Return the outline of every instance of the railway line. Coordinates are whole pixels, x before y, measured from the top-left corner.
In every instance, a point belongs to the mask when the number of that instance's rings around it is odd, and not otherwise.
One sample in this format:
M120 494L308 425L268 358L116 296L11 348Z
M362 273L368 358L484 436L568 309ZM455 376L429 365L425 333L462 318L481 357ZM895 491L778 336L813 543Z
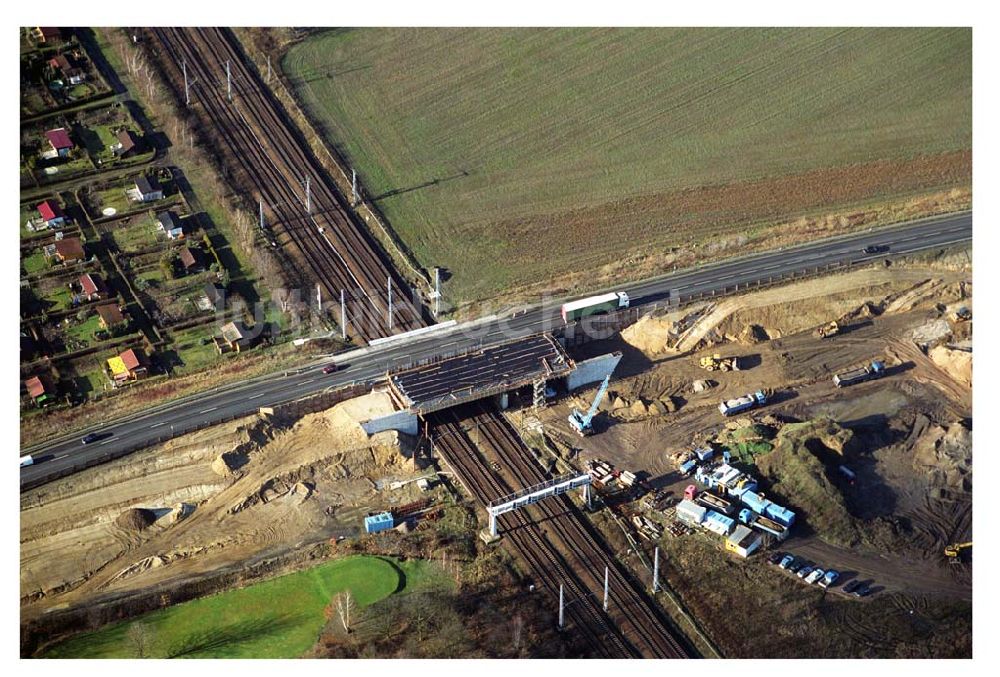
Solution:
M687 653L666 625L638 584L621 570L615 558L579 514L567 496L563 495L536 503L544 522L552 525L568 546L586 564L584 568L591 577L591 588L598 591L603 585L603 567L607 565L612 593L609 608L625 635L650 656L665 658L686 657ZM470 406L474 412L468 421L479 428L481 444L516 478L519 488L539 484L547 479L543 471L510 423L496 410L480 402Z
M526 509L503 515L499 518L504 537L527 563L549 593L557 597L559 583L566 584L571 599L580 601L583 618L574 618L577 627L598 639L602 646L614 655L665 658L687 657L688 653L671 633L643 593L619 568L613 555L584 524L572 503L564 496L544 500ZM439 449L473 495L484 504L521 488L545 481L542 472L505 419L480 403L434 415L434 438ZM477 427L479 447L494 456L511 479L510 483L504 482L472 442L466 429L469 425ZM612 593L607 614L601 607L605 565L608 567ZM574 603L566 611L576 612ZM607 628L612 620L613 632Z
M285 234L304 266L303 272L323 286L328 303L338 304L343 290L349 301L348 334L364 341L427 325L420 304L411 302L409 285L399 276L377 244L350 215L339 192L291 124L254 69L249 66L235 36L227 29L151 28L150 32L166 77L180 100L184 99L183 71L186 67L193 108L200 125L214 132L224 143L218 148L224 163L236 170L236 184L247 186L264 205L266 221L277 235ZM231 76L232 100L227 89L226 68L228 62ZM309 176L309 209L303 181ZM392 298L391 322L389 294Z
M557 604L560 584L564 585L566 600L565 614L577 631L584 635L588 644L601 658L624 658L638 655L611 626L595 600L558 550L524 513L510 513L500 517L500 524L512 549L528 566L534 579ZM511 492L488 467L458 420L446 412L434 415L433 436L437 447L457 474L465 488L479 500L485 502Z

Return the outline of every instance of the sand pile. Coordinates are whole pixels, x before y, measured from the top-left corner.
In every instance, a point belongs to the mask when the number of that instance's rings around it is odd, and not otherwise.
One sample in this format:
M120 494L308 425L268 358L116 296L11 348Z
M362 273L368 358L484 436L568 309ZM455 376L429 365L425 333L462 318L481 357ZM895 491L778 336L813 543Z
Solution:
M144 530L153 524L156 520L155 514L150 510L143 508L132 508L122 513L115 521L116 525L126 530L136 532Z
M966 385L972 386L972 353L960 350L954 350L940 344L932 349L927 353L931 360L957 381Z
M918 433L919 437L913 447L913 466L919 471L928 473L932 486L967 492L971 491L972 433L959 422L946 427L929 424L925 417L921 417L913 430Z
M673 322L668 321L664 318L654 318L650 316L644 316L636 323L624 329L621 333L622 339L628 344L648 355L655 355L665 351Z

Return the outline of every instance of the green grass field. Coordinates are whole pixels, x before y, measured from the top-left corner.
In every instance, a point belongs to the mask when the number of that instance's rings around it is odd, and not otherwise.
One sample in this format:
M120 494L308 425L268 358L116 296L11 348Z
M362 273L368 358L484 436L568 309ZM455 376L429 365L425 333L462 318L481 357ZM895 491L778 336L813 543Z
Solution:
M474 300L584 266L612 262L629 253L705 241L711 235L816 210L956 184L955 175L907 179L907 166L860 186L830 191L829 178L819 178L790 199L777 188L745 188L765 205L744 206L744 194L719 196L719 204L689 204L681 191L884 160L897 161L971 148L971 31L962 29L359 29L322 32L291 48L282 65L311 117L358 169L372 197L423 266L447 266L454 275L445 292L454 300ZM712 232L695 229L700 221L713 221Z
M325 622L323 611L335 593L349 588L358 606L363 607L393 594L411 592L428 585L445 585L447 579L433 564L420 561L397 562L377 557L354 556L246 587L191 601L148 614L140 618L72 638L49 649L44 655L48 658L134 658L134 652L125 632L132 623L140 621L147 626L153 639L151 657L222 658L292 658L300 656L312 647Z

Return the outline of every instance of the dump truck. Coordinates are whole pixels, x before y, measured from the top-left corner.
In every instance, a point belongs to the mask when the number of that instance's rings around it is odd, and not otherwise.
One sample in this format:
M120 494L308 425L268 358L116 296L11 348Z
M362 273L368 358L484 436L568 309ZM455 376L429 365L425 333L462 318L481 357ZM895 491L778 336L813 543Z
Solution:
M701 492L695 500L706 507L726 515L733 515L736 511L736 507L733 503L710 492Z
M766 404L767 400L767 395L763 390L759 390L753 393L750 393L741 397L724 401L719 406L719 411L725 416L729 416Z
M814 333L817 338L825 338L838 334L840 329L838 322L834 321L817 328Z
M869 364L862 367L837 374L833 378L834 384L838 387L845 387L869 380L881 377L885 371L885 366L881 361L875 360Z
M566 303L561 306L561 315L564 323L574 322L588 316L613 312L621 309L628 308L630 301L626 292L612 292L602 295L589 297Z
M788 534L788 528L781 524L769 518L757 514L748 508L742 508L739 513L739 521L744 524L758 529L774 536L779 540L784 540Z
M708 371L719 371L726 372L731 370L736 371L740 370L739 358L735 356L729 357L723 357L718 353L713 355L700 358L700 367Z

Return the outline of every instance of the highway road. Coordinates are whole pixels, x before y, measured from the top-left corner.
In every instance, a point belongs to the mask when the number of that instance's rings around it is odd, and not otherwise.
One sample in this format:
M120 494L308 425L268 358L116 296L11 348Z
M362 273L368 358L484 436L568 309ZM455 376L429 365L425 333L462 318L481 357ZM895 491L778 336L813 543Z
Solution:
M321 368L332 360L314 362L294 371L281 372L157 407L99 431L111 435L83 446L80 433L58 439L21 451L34 457L35 464L21 469L21 485L33 485L96 460L109 453L149 445L194 428L221 421L349 383L378 380L390 369L402 367L415 361L560 327L559 306L563 300L557 301L513 315L474 322L400 342L392 342L355 351L332 358L342 368L327 376ZM666 302L673 297L712 292L796 272L801 273L832 264L880 259L889 256L945 247L972 239L972 213L966 212L852 234L755 255L745 256L681 271L625 287L634 307ZM866 255L862 249L871 245L891 247L887 254Z

